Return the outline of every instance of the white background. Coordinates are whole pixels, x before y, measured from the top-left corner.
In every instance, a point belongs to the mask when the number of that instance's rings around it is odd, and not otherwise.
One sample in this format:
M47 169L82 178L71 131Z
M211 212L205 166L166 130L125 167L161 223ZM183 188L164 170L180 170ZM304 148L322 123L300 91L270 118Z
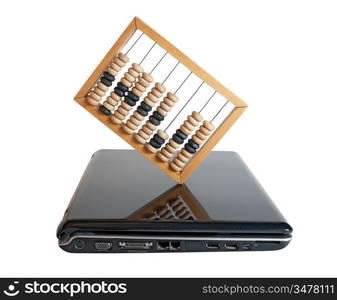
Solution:
M337 276L336 201L336 177L337 51L336 35L337 23L337 7L334 1L127 1L2 1L0 5L0 28L1 32L0 59L1 104L0 115L1 132L0 163L0 276ZM215 149L238 151L294 228L294 239L286 249L277 252L164 254L76 255L59 250L55 233L57 226L92 153L100 148L129 148L124 142L72 100L73 97L134 15L139 16L249 104L248 110Z

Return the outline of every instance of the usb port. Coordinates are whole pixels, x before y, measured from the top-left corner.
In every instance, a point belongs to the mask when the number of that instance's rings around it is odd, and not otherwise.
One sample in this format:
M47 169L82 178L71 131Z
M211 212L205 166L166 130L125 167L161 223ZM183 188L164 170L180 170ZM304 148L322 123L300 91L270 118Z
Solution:
M240 249L245 250L251 250L251 246L248 242L247 244L242 244L242 248Z
M162 251L169 250L170 250L170 245L169 241L158 241L157 245L157 249Z
M206 248L214 250L219 249L220 249L220 244L216 242L207 242L206 244Z
M234 243L225 243L224 246L225 249L228 250L238 250L239 246L238 248L238 244Z
M181 245L179 241L171 241L170 244L170 250L175 251L179 251L181 249Z

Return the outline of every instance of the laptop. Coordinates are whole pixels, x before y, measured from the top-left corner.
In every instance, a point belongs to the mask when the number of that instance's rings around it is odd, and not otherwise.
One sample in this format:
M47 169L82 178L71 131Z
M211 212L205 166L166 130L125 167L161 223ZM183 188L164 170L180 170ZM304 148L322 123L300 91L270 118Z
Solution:
M133 150L98 150L92 157L57 230L57 236L61 249L75 253L188 252L205 251L255 251L276 250L284 248L291 240L292 229L285 219L237 153L224 151L213 151L184 184L178 184L146 159Z

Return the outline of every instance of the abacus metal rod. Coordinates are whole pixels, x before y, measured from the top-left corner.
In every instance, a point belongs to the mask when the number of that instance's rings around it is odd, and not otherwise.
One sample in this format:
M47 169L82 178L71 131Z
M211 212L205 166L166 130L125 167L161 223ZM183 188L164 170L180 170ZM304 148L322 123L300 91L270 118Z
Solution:
M156 44L156 42L154 42L154 43L148 51L140 62L139 65L141 65L152 50Z
M216 93L216 91L214 91L214 92L204 105L199 111L199 113L201 113L203 109L207 106Z
M162 84L163 86L166 81L174 71L179 64L180 62L179 60L174 67L167 76L161 84Z
M173 94L176 94L179 90L184 84L192 73L191 71L189 74L183 81L175 91Z
M194 92L191 96L186 102L182 108L180 110L175 116L173 119L168 125L165 129L164 131L166 131L168 129L178 116L184 109L187 105L192 99L204 83L204 81L203 81Z
M141 34L131 46L125 54L126 56L130 51L138 42L143 35L145 33L141 33Z
M217 117L224 107L228 104L229 100L226 101L226 102L215 115L211 120L212 123L216 117Z
M165 53L153 68L150 72L149 74L151 75L153 71L154 71L164 58L167 54L169 52L166 51Z

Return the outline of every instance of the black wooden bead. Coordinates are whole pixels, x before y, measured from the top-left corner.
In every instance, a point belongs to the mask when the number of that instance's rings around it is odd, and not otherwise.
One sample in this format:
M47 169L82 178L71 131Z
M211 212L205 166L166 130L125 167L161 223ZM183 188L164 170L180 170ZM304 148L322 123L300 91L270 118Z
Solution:
M104 77L108 80L112 82L115 80L115 77L106 71L103 73L103 77Z
M151 112L152 107L144 102L142 102L141 105L141 107L145 110L149 112L150 110Z
M149 120L152 124L156 126L160 125L160 121L153 116L151 116L150 115Z
M180 138L177 134L174 134L172 137L175 142L179 144L183 144L184 140Z
M195 149L192 147L187 143L184 145L184 147L186 150L187 151L192 154L196 153L196 149Z
M176 133L181 139L185 140L187 137L187 135L186 135L181 131L178 129L176 132Z
M112 82L106 78L105 77L101 77L100 82L101 80L101 83L108 87L110 87L112 84Z
M157 143L161 145L166 141L162 138L157 134L156 133L153 137L153 140L157 142Z
M157 120L162 121L164 120L164 116L161 115L158 111L154 111L153 114L153 115Z
M128 91L128 95L130 99L136 102L139 100L139 97L134 94L134 93L130 91L129 93Z
M188 142L189 145L195 149L198 149L200 147L199 144L198 144L191 139L189 139Z
M150 143L154 148L159 149L161 146L161 144L160 144L155 141L153 140L155 139L151 139L150 142Z
M100 104L99 109L102 113L106 115L110 115L111 113L112 112L105 107L106 106L101 105Z
M125 96L125 93L117 87L116 88L115 86L114 91L118 96L123 97Z
M118 82L117 85L120 90L124 92L124 93L128 91L128 87L125 86L122 82Z
M137 105L136 104L136 102L131 99L127 96L125 97L125 101L128 105L133 106Z
M148 114L149 113L140 106L139 107L138 105L137 110L142 116L146 117Z

